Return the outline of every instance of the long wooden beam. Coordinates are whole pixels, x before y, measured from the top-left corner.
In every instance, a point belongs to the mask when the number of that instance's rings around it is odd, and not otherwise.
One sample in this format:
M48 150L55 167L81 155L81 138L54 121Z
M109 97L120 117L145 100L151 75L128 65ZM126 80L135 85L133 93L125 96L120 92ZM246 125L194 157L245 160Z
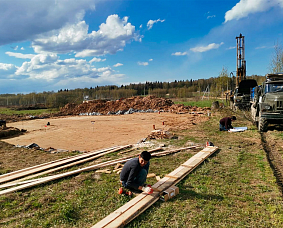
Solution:
M131 221L139 215L158 200L160 195L160 192L165 190L174 185L183 179L187 175L191 172L200 164L207 158L212 154L218 150L218 147L210 146L205 148L199 152L173 171L152 186L156 190L150 195L145 194L147 193L142 193L137 196L133 199L115 211L93 226L91 228L105 228L122 227ZM178 176L178 179L174 178Z

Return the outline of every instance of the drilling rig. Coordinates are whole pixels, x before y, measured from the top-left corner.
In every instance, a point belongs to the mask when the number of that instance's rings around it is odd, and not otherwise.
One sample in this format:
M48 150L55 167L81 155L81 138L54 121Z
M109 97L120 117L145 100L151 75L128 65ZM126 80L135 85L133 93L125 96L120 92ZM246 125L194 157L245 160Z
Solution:
M258 85L257 84L256 80L252 79L246 79L246 70L245 49L245 45L244 38L245 38L240 32L240 36L236 37L237 51L237 55L236 82L236 87L234 91L231 91L230 101L230 105L234 111L238 109L243 110L250 109L250 100L251 88L252 88Z
M236 87L238 87L241 81L246 79L246 67L245 52L245 48L244 37L240 32L240 36L238 37L236 37L237 42L237 63L236 80Z

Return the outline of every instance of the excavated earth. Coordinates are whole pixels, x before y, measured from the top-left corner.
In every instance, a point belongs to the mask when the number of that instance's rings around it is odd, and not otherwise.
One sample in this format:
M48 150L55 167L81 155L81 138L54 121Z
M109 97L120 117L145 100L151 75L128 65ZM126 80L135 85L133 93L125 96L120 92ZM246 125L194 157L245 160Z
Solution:
M115 113L119 111L128 111L129 109L133 109L141 111L149 110L158 111L162 111L174 113L193 112L201 112L206 111L211 109L209 108L201 108L189 106L185 106L181 104L174 104L172 100L169 99L159 98L153 96L149 96L145 97L136 96L130 98L113 101L99 100L88 101L81 104L77 105L73 103L68 104L60 110L59 115L78 115L82 113L100 113L102 114Z

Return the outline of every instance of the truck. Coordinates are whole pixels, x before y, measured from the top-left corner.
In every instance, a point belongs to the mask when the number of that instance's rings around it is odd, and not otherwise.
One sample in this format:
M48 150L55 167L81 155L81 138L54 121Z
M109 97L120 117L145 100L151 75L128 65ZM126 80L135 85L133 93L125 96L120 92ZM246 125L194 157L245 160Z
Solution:
M253 79L245 79L240 82L238 87L235 89L231 100L232 102L232 109L235 110L239 109L242 110L248 110L250 109L251 101L251 89L257 86L257 81Z
M267 132L269 124L283 124L283 73L275 73L273 74L267 74L265 80L261 85L254 87L251 96L251 115L253 122L257 125L259 132Z

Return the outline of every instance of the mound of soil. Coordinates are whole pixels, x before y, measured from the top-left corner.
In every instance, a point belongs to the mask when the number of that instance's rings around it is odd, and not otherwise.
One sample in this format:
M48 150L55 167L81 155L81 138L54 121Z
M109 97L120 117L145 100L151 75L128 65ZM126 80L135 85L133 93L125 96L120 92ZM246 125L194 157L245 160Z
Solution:
M23 130L21 130L17 128L12 127L8 127L4 129L0 129L0 139L12 137L17 136L21 134L22 134Z
M142 96L135 96L130 98L113 101L97 100L90 101L77 105L73 103L70 103L64 106L60 111L59 115L78 115L81 113L91 113L95 112L103 114L106 114L110 112L126 111L130 109L141 110L147 110L152 109L150 110L164 111L168 112L177 113L193 111L204 111L210 108L202 108L187 106L180 104L175 104L172 100L164 98L158 98L154 96L140 97Z

